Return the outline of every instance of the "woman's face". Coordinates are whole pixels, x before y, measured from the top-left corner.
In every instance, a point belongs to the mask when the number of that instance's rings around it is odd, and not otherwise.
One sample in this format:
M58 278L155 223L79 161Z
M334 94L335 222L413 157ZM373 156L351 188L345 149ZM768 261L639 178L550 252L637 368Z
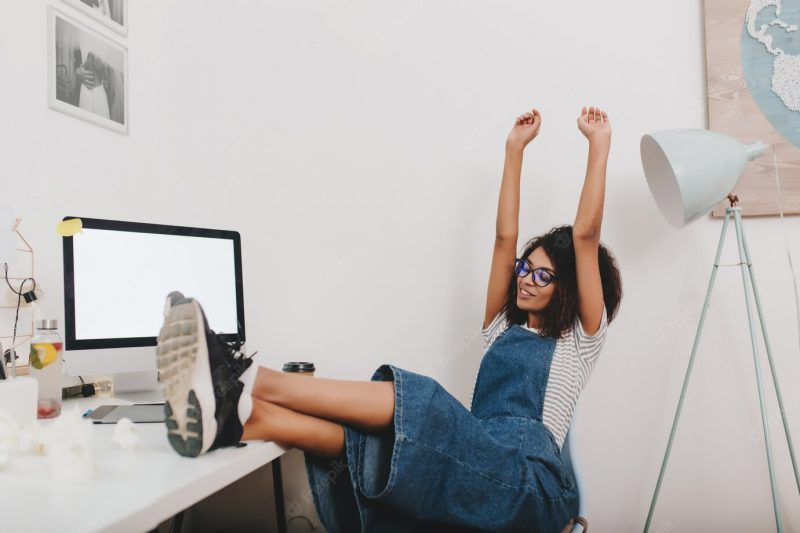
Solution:
M517 286L517 307L521 310L532 312L541 312L547 307L555 291L557 280L553 280L546 287L541 287L535 284L533 279L534 273L530 272L526 276L522 277L517 276L516 280ZM543 247L537 247L526 257L534 269L541 268L548 270L553 274L557 275L553 265Z

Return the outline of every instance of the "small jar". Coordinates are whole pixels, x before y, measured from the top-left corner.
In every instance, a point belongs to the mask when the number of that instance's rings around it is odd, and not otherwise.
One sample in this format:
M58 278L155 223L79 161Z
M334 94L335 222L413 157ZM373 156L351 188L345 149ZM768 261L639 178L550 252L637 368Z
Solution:
M283 365L283 372L289 372L296 373L299 375L310 376L314 376L315 366L313 362L288 362Z
M57 330L58 322L54 319L40 320L35 321L36 332L32 339L29 357L30 371L30 376L36 379L38 386L38 394L37 417L41 419L60 416L62 401L62 388L61 384L63 369L63 341Z

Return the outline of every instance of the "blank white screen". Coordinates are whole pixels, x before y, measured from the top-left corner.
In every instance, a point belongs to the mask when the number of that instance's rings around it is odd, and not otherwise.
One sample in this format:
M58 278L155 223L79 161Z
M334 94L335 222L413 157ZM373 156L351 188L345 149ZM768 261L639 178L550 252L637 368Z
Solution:
M210 327L219 333L237 333L237 325L234 244L231 239L170 235L94 229L85 229L73 237L75 316L76 340L157 336L162 323L165 298L170 291L177 290L198 300L203 307Z

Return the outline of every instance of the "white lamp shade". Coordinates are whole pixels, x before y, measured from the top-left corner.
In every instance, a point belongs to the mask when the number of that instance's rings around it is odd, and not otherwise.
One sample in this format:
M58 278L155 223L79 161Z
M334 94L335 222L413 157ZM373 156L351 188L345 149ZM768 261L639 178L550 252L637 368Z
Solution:
M764 153L764 146L761 142L745 145L730 137L703 129L681 129L662 131L644 135L641 140L640 148L643 167L650 190L662 214L674 226L680 228L709 212L733 190L741 176L748 160L754 159Z

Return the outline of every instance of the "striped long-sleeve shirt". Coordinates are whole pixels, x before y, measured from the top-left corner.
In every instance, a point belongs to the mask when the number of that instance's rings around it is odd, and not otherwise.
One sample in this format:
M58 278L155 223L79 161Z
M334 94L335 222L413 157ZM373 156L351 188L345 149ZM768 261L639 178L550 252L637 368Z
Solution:
M561 338L557 340L546 388L543 409L543 423L553 433L560 450L566 436L578 398L586 384L595 365L605 340L607 328L607 314L604 306L600 327L594 335L586 334L579 319L571 330ZM510 326L504 313L500 312L482 332L484 339L484 354L499 335ZM526 329L536 332L539 330L522 325Z

